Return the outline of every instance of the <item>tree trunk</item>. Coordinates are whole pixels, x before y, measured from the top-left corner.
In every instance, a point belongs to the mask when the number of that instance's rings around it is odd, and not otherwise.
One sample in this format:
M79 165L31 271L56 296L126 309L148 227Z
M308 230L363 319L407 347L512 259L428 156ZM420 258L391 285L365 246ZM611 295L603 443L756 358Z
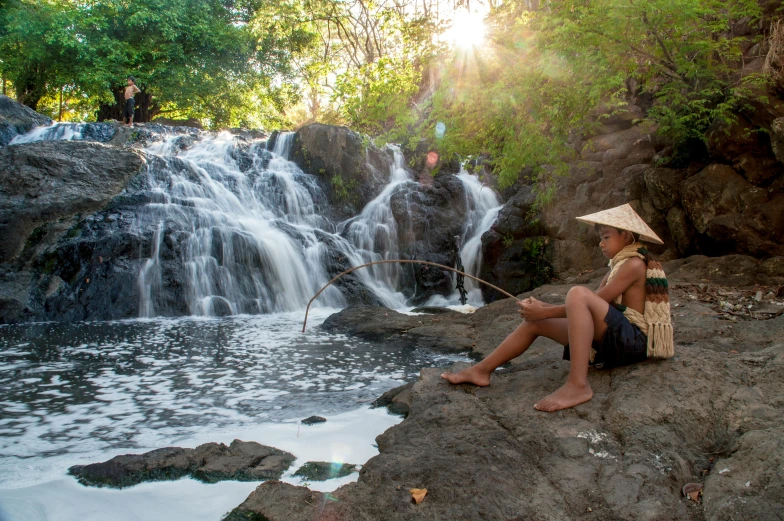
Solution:
M160 111L160 107L152 99L152 94L148 93L142 88L142 92L136 94L134 98L135 104L134 122L150 122ZM123 121L123 113L125 104L124 95L124 87L113 90L116 102L115 104L100 104L97 114L97 121L115 120L119 121Z
M26 67L17 77L14 83L18 102L29 107L34 110L37 110L39 101L46 93L46 70L41 64Z
M2 95L6 95L6 73L4 70L2 73Z
M63 99L63 87L61 86L59 94L59 105L58 118L58 122L62 122Z

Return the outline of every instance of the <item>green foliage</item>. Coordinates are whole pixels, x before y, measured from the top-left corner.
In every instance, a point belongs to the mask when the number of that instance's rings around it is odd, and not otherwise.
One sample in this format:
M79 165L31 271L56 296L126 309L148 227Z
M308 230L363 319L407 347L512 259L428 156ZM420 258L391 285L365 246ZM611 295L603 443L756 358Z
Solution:
M358 184L356 180L344 181L340 174L334 174L331 179L331 184L339 200L347 203L351 203L355 202L357 198L356 191Z
M0 65L14 85L21 100L34 108L42 98L67 88L69 98L87 99L93 108L102 103L115 104L115 93L123 86L128 75L136 75L140 89L152 96L157 109L176 117L195 117L208 120L213 126L245 125L258 126L269 121L280 123L282 110L296 99L297 92L285 79L291 77L293 60L313 43L315 34L301 27L279 27L270 20L270 10L276 5L256 2L226 2L219 0L105 0L84 2L33 0L13 0L0 9L5 34L0 45Z

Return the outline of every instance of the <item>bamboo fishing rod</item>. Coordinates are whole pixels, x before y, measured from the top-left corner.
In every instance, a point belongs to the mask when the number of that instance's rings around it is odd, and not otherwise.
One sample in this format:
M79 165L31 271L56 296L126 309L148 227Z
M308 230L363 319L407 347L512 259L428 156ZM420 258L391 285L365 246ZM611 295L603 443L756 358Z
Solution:
M490 287L503 294L517 301L520 301L515 296L504 290L486 281L451 267L436 263L427 261L396 259L398 260L384 260L371 262L354 267L344 271L336 276L320 289L310 300L307 305L302 331L304 334L306 327L309 309L314 300L328 287L340 278L350 273L359 269L375 265L382 264L398 263L419 264L437 267L446 270L460 274L473 280Z

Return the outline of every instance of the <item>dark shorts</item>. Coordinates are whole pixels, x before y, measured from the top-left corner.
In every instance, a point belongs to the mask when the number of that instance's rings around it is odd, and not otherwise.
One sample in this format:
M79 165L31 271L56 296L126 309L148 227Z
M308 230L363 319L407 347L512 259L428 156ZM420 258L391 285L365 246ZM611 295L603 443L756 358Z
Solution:
M604 337L599 341L593 341L593 347L596 353L593 365L608 367L627 365L646 360L647 356L647 336L637 327L630 323L628 319L614 306L610 305L605 320L607 327ZM569 346L565 345L563 359L570 360Z
M135 102L133 98L126 100L124 109L123 116L126 119L130 118L134 116L134 110Z

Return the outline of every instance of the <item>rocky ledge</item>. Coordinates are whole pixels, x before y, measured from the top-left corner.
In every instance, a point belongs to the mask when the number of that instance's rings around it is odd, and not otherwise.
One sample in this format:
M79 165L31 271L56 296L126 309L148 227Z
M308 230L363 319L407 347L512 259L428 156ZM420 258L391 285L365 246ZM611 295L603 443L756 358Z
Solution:
M377 437L380 454L363 465L358 481L326 494L272 480L261 485L227 518L300 521L343 519L632 520L775 520L784 516L783 445L784 425L784 315L780 314L782 273L749 257L714 258L696 257L669 263L676 339L676 357L608 370L591 370L589 376L595 395L592 401L551 415L533 410L533 403L562 384L569 369L559 346L540 338L524 356L497 372L490 387L452 386L440 379L441 369L424 369L418 381L384 397L384 403L405 403L410 411L406 420ZM482 308L472 315L399 316L381 308L342 312L344 319L359 313L363 336L449 349L460 340L478 354L485 354L519 323L514 302L505 299ZM571 284L544 286L529 294L550 302L562 299ZM689 482L703 485L703 495L695 501L682 495L682 487ZM338 316L329 320L324 326L349 332L355 327ZM412 502L411 488L428 489L420 505ZM602 272L583 276L595 284Z
M77 478L81 484L90 486L122 488L149 481L174 480L189 476L206 483L213 483L226 480L245 481L258 481L266 479L277 479L289 468L295 459L292 454L254 442L235 440L228 446L221 443L206 443L193 449L174 447L162 448L138 455L121 455L105 462L71 467L68 472Z

